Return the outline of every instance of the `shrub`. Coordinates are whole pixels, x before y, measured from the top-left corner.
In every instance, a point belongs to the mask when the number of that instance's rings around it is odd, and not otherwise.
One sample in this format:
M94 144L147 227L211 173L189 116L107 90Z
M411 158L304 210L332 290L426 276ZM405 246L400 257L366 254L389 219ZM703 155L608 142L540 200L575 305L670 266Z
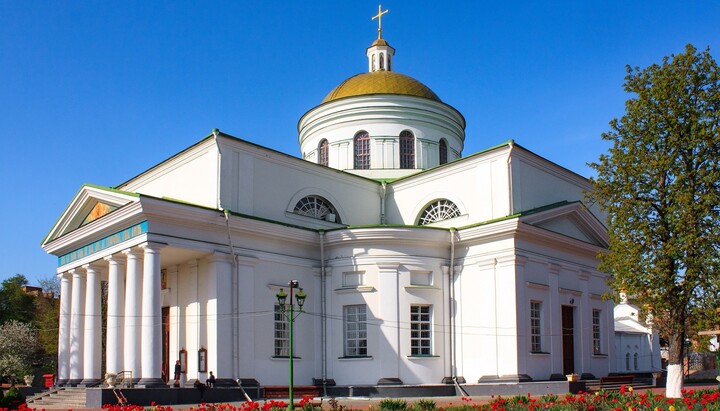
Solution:
M400 399L383 399L379 404L380 410L387 411L401 411L407 409L407 401Z
M0 401L0 408L6 408L12 410L18 409L21 405L25 404L25 398L16 387L11 387Z
M415 404L415 408L420 411L432 411L436 409L436 402L432 400L426 399L419 399Z

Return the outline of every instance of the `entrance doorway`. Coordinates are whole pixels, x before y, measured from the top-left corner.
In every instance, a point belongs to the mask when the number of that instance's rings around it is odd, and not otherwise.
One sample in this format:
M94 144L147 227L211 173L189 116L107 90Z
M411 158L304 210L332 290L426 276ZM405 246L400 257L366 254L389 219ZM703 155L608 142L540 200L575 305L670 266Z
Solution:
M575 373L574 358L574 307L570 306L562 306L562 341L563 363L563 373L566 375Z
M162 376L163 380L167 383L169 380L169 357L170 323L170 314L169 307L163 307L162 311Z

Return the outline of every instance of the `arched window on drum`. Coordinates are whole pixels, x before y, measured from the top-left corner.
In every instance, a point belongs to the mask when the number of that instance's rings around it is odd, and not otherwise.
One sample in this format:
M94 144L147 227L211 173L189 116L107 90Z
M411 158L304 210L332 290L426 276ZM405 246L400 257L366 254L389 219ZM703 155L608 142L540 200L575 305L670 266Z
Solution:
M440 140L439 145L439 164L446 164L448 161L448 151L447 142L444 138Z
M413 133L409 130L405 130L400 133L399 139L400 145L400 169L415 169L415 138Z
M353 140L354 144L354 169L370 169L370 138L368 132L364 131L360 131L356 133Z
M318 147L318 164L326 166L328 166L329 162L329 156L328 158L329 152L328 154L329 146L327 139L323 139L320 143Z

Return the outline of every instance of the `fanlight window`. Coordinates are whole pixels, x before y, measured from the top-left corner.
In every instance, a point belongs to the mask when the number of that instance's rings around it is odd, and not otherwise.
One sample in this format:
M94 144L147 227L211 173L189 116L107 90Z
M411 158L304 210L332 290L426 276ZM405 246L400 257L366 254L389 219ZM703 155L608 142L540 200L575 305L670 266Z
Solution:
M336 210L331 203L321 197L311 195L303 198L297 203L293 211L296 215L297 214L313 218L333 222L340 223L340 218Z
M459 216L460 212L459 208L452 202L445 199L435 201L428 205L421 215L419 221L418 225L425 225L445 220Z

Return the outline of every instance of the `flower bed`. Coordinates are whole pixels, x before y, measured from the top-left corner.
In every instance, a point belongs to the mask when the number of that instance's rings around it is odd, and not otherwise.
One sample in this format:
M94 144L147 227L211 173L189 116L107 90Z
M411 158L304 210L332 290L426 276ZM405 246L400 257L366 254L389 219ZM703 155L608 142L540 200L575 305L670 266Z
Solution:
M436 407L433 400L422 399L409 403L403 399L382 400L377 406L368 406L368 411L544 411L720 411L720 392L716 390L683 390L683 399L666 398L662 395L650 392L638 393L633 391L632 387L623 386L620 391L600 391L596 393L585 393L561 395L547 395L535 397L528 395L508 397L493 397L489 400L475 401L471 398L463 397L461 404L449 404L443 407ZM201 404L188 408L187 411L285 411L288 404L282 401L270 400L262 404L252 401L236 406L229 404ZM107 405L103 407L106 411L173 411L173 407L152 404L152 407ZM317 411L321 409L313 404L313 397L306 396L295 406L298 411ZM334 398L329 400L326 409L334 411L351 411L352 409L342 405ZM23 403L18 410L29 411ZM7 411L7 408L0 408L0 411Z

